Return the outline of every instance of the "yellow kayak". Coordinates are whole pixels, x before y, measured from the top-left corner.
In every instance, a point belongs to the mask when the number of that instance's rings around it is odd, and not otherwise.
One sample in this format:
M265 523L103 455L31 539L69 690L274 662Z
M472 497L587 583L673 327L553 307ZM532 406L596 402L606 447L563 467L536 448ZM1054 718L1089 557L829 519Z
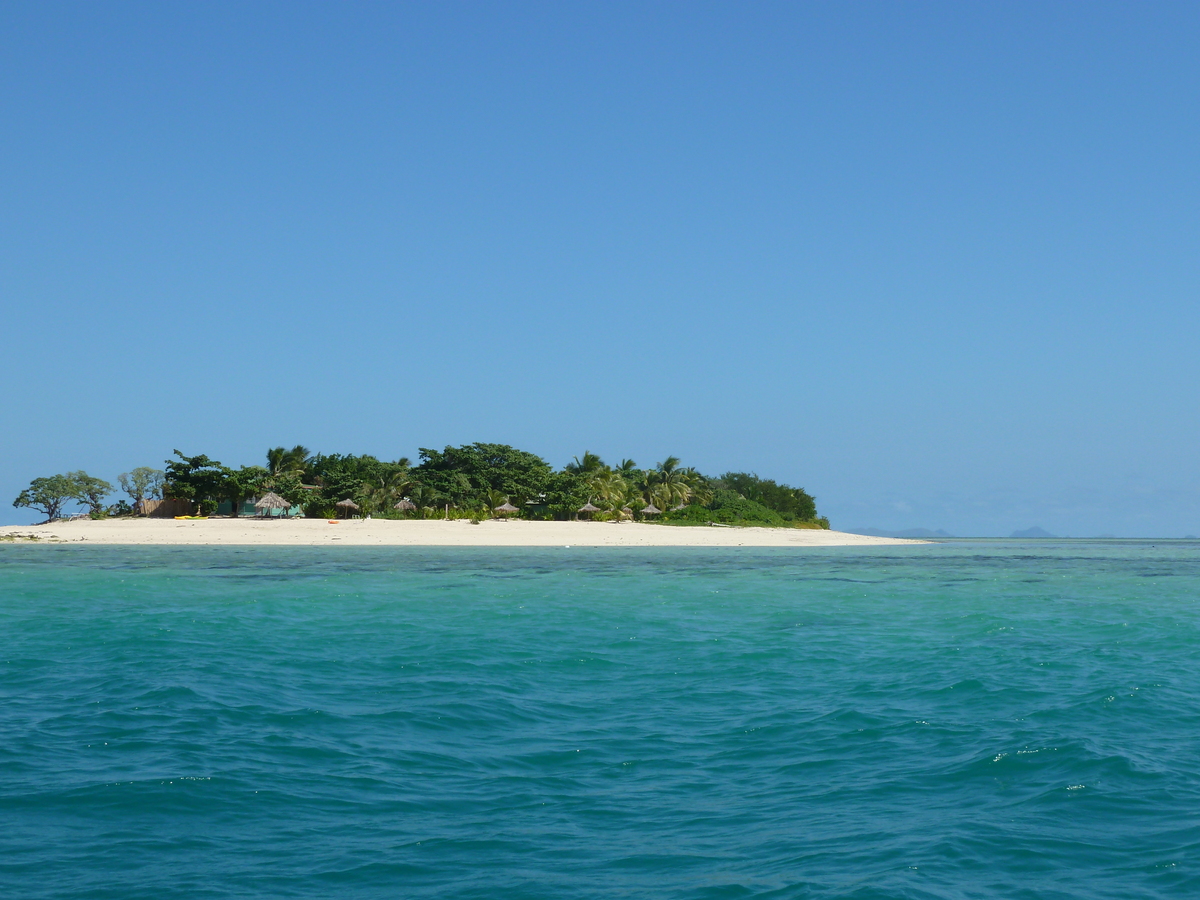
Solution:
M206 516L175 516L174 519L179 520L206 520L210 517Z

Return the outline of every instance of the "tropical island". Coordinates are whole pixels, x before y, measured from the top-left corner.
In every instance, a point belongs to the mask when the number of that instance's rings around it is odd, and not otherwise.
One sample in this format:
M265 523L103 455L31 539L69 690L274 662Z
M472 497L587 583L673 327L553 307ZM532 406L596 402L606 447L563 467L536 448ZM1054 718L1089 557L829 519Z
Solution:
M269 448L263 465L227 466L205 455L188 456L178 450L162 469L140 467L119 475L118 484L127 497L110 503L114 485L81 471L37 478L12 502L15 507L39 510L50 523L64 518L72 504L86 509L74 515L95 520L126 517L301 516L314 519L491 519L633 521L670 525L718 525L829 530L829 521L818 515L814 498L803 489L740 471L709 477L671 457L645 469L628 458L613 466L587 451L557 471L537 455L502 444L478 443L438 450L422 448L416 466L407 457L387 462L374 456L313 453L303 446Z

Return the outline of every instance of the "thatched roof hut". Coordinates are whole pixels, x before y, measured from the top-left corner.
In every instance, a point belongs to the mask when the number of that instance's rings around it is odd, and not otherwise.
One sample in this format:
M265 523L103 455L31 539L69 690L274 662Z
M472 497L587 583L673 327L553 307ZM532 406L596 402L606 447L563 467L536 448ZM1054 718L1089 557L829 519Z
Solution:
M273 492L268 492L258 499L255 503L255 509L260 513L268 513L273 510L281 510L285 512L289 511L293 504Z
M643 508L639 511L644 515L656 515L661 514L661 510L652 503L648 503L646 507Z
M519 508L506 501L506 502L494 508L495 513L508 514L519 512Z
M393 506L394 509L400 511L416 511L416 504L407 498L403 498Z

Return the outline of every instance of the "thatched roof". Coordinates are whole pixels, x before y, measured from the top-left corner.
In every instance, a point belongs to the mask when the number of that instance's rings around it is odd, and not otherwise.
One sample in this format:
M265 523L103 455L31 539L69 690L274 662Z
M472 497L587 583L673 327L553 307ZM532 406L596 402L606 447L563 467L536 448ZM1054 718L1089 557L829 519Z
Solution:
M417 509L416 505L411 500L404 498L395 504L393 508L400 511L412 511Z
M273 492L269 492L257 500L254 505L257 510L267 510L276 509L289 510L294 505Z
M584 513L588 513L599 512L602 510L598 507L589 502L582 507L577 512Z
M662 511L652 504L654 503L650 503L641 510L641 514L650 515L660 514Z
M336 503L334 506L357 510L361 507L351 499L347 498Z
M519 512L519 508L506 501L506 502L501 505L494 508L496 512L510 513L513 512Z

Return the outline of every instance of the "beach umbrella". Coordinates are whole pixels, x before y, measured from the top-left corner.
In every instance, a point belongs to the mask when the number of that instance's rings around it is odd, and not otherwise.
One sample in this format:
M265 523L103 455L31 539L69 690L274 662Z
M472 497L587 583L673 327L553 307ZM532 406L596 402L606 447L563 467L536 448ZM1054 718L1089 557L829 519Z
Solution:
M658 515L662 511L652 504L654 503L650 503L640 511L644 515Z
M360 508L359 505L355 503L352 499L347 498L341 501L338 501L335 505L344 515L352 510L357 512Z
M393 508L400 511L414 511L417 507L412 501L406 498L404 498L395 504Z
M269 492L257 500L254 505L256 510L264 514L276 509L283 510L285 513L292 508L292 504L273 492Z
M590 501L580 508L579 507L578 513L590 515L601 511L600 508L595 506Z
M495 507L495 512L506 514L519 512L519 508L506 501L506 502L499 506Z

